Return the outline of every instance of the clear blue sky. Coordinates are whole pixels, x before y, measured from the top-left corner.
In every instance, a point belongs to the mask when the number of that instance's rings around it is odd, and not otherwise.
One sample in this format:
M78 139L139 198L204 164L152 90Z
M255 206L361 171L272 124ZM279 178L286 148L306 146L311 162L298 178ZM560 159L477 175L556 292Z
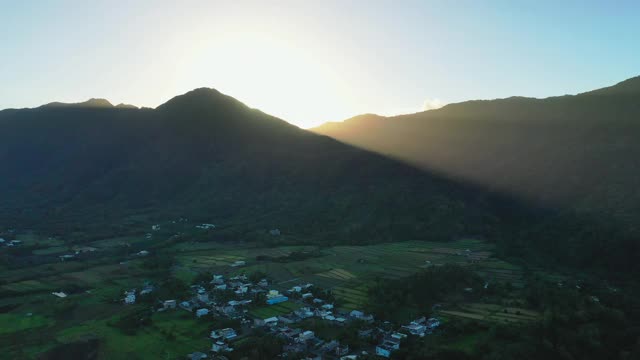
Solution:
M640 1L309 1L43 1L0 1L0 108L36 106L51 101L81 101L91 97L104 97L111 101L154 107L176 95L197 87L213 87L253 106L304 127L368 112L391 114L420 111L429 98L448 103L471 99L488 99L516 95L540 97L575 93L606 86L640 74Z

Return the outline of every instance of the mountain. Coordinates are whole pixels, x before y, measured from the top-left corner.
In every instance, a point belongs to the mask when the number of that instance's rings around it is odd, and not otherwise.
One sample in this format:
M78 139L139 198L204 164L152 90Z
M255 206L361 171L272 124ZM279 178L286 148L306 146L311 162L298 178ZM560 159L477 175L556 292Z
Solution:
M328 123L312 130L350 144L390 156L418 166L547 204L564 205L587 209L594 208L614 212L623 217L638 209L640 164L640 144L637 140L640 133L640 76L610 87L577 95L537 99L517 97L487 101L470 101L446 106L440 109L389 118L373 115L358 116L339 123Z
M110 108L114 106L107 100L100 98L92 98L84 102L76 103L70 103L54 102L43 105L42 107L51 108L69 107L80 108Z
M517 203L497 194L441 177L301 129L246 105L213 89L201 88L176 97L155 109L115 107L105 100L92 100L80 104L48 105L33 109L0 111L0 162L3 170L0 179L0 219L3 226L28 228L81 241L86 238L146 232L153 223L186 217L193 221L214 222L220 226L215 236L234 241L274 241L268 234L269 229L279 228L283 235L278 241L328 243L352 243L412 239L445 240L468 235L494 237L509 229Z
M524 247L533 246L547 256L586 266L607 260L608 267L632 263L631 257L640 254L640 175L640 77L636 77L610 87L580 94L539 99L519 97L494 100L472 101L448 105L440 109L408 115L385 117L370 114L355 117L342 122L328 123L311 130L352 145L403 161L426 170L477 184L489 189L508 193L535 204L555 209L558 214L553 225L545 224L540 229L544 236L527 240L513 241Z

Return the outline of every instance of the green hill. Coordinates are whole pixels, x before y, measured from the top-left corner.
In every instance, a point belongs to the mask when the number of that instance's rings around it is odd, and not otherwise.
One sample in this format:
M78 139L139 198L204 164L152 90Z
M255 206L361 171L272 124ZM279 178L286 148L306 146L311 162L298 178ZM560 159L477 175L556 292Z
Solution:
M154 110L105 106L107 100L0 112L0 161L5 175L0 177L0 218L6 227L31 228L49 234L69 235L79 233L94 237L147 232L151 224L183 217L196 221L212 221L221 226L220 236L231 241L261 240L273 241L267 230L277 228L284 234L277 240L294 242L351 243L417 239L446 240L468 235L492 237L504 232L513 221L504 219L515 217L509 208L521 206L499 195L438 176L301 129L245 105L215 90L202 88L176 97Z
M578 262L585 266L605 262L604 267L616 266L620 262L626 263L639 254L638 239L640 219L640 92L640 76L610 87L573 96L563 96L540 99L516 97L494 100L472 101L448 105L440 109L387 118L375 115L361 115L343 122L329 123L312 130L346 143L405 161L418 167L477 184L489 189L505 192L539 205L554 209L560 214L556 225L529 225L545 229L540 238L530 240L549 257L582 258Z

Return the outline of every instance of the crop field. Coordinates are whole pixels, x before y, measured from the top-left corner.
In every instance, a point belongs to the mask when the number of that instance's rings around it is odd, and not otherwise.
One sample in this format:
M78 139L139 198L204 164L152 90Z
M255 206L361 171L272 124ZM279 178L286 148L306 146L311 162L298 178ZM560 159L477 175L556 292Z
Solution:
M298 261L284 262L268 261L260 261L255 258L260 255L271 257L287 256L294 251L310 251L318 248L307 246L267 248L236 249L229 247L219 246L214 249L200 248L196 251L181 251L177 257L182 272L187 271L199 272L204 271L217 272L230 275L260 271L269 275L275 289L284 290L298 283L312 283L325 289L354 289L366 285L376 278L396 279L412 275L428 267L446 264L457 264L471 267L490 282L510 282L514 285L522 284L522 271L513 265L491 257L492 245L479 240L464 239L447 243L436 243L412 241L363 246L337 246L321 249L320 256ZM229 265L239 260L245 261L247 266L234 268ZM356 306L361 303L352 299L345 299L350 306Z
M49 326L53 324L53 320L39 315L13 314L7 313L9 314L0 314L0 335L12 333L36 328Z
M299 309L301 306L296 303L287 301L282 303L255 308L251 309L250 312L251 315L258 318L265 319L271 317L282 315L290 313L295 310Z
M366 303L368 290L367 286L365 284L354 287L336 287L332 289L333 295L341 302L340 307L346 310L351 310L362 309Z
M455 309L447 310L440 310L439 313L445 316L470 319L482 321L492 322L515 323L530 322L538 320L540 318L540 314L534 311L526 309L510 307L505 307L493 304L467 303L459 306Z
M194 318L193 314L183 311L156 313L151 326L145 327L134 336L126 335L109 324L123 311L123 305L117 301L124 289L139 287L144 280L163 281L153 276L158 270L145 268L146 259L132 256L117 260L98 257L103 252L96 252L97 257L86 260L61 262L56 259L52 262L19 268L8 268L0 273L2 297L0 303L6 313L0 315L0 344L8 346L7 338L28 331L36 334L33 341L26 342L22 348L8 349L20 352L24 358L33 358L56 344L51 342L41 344L36 340L42 338L55 339L60 343L68 343L94 336L101 339L100 358L111 358L114 353L130 355L145 353L144 358L181 358L189 352L207 350L211 344L206 334L213 328L211 324ZM165 270L188 285L202 273L223 274L227 277L259 271L266 274L272 288L283 292L293 286L309 283L331 291L336 299L338 308L343 311L364 310L367 304L369 289L377 279L399 279L422 271L426 268L446 264L458 264L469 267L484 277L489 283L507 281L518 286L522 281L522 270L516 266L492 257L492 245L481 241L468 239L445 243L436 243L413 241L362 246L294 246L241 248L223 243L197 243L192 247L184 243L172 245L175 265ZM522 309L471 303L441 310L441 316L473 319L490 322L523 322L538 320L539 314ZM289 313L303 305L298 302L290 301L279 304L250 308L250 315L260 319ZM51 256L68 249L60 240L29 237L24 241L38 242L37 255ZM112 238L92 242L91 246L100 250L135 243L139 238ZM53 296L51 292L74 287L78 289L63 300ZM239 260L246 261L246 266L236 267L229 266Z

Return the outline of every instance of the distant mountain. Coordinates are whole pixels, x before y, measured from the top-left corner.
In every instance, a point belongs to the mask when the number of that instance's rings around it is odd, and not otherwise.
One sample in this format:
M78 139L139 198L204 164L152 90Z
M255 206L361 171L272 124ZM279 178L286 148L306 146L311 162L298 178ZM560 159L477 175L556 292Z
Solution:
M584 266L603 262L607 267L634 263L630 258L640 256L640 134L640 77L635 77L613 86L573 96L563 96L540 99L517 97L484 101L471 101L448 105L440 109L393 117L362 115L340 122L326 124L311 130L349 144L407 162L429 171L482 185L486 188L510 193L532 202L556 209L560 213L554 225L543 225L540 238L531 237L530 241L547 256L565 260L570 259ZM524 247L532 245L513 240Z
M213 221L220 226L219 236L236 241L257 240L274 241L267 231L277 227L284 235L277 241L336 243L352 243L412 239L444 240L468 235L494 237L508 229L513 217L512 208L520 206L504 197L440 177L298 128L284 121L250 108L238 101L215 90L203 88L176 97L154 110L112 106L108 101L94 99L78 104L51 104L33 109L0 111L0 163L3 171L0 177L0 225L27 227L67 237L85 234L111 236L115 233L148 231L150 224L184 216L196 221Z
M114 106L107 100L99 98L92 98L84 102L76 103L70 103L54 102L43 105L42 107L49 108L71 107L78 108L110 108Z
M397 158L420 167L516 194L547 204L560 204L587 209L598 208L614 212L625 218L632 211L640 216L638 184L640 176L640 76L610 87L573 96L564 96L541 99L516 97L486 101L471 101L449 105L437 110L387 118L375 115L358 116L340 123L328 123L312 130L350 144Z

